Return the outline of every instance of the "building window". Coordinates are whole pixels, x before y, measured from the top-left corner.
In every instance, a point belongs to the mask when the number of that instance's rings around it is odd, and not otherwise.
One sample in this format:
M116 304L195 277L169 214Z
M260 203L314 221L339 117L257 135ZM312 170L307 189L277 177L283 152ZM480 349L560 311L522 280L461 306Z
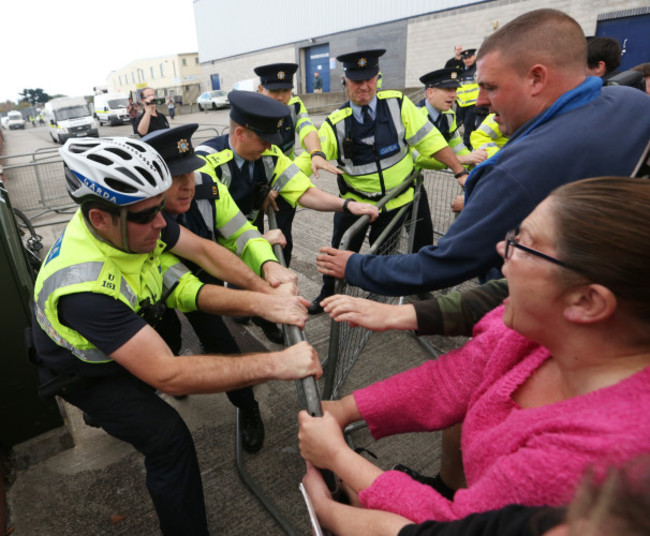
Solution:
M182 58L182 64L183 66L187 66L187 63L186 58Z
M135 76L135 72L131 72L132 82L134 85L137 84L136 78Z
M195 58L195 64L199 64L198 56L196 57Z
M165 78L165 74L164 63L161 63L160 65L160 69L161 77Z
M154 78L155 80L155 70L153 66L150 67L150 73L152 81Z

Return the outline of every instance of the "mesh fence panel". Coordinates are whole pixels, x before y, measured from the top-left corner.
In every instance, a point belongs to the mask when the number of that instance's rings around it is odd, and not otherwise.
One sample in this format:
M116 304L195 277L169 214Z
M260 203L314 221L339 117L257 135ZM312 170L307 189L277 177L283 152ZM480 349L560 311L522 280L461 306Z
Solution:
M48 153L32 153L30 161L15 163L9 161L8 165L3 166L6 187L11 197L13 205L32 219L45 212L63 210L75 206L67 193L65 183L62 161L56 151Z
M345 382L373 332L361 327L351 327L347 324L332 321L330 329L330 344L325 370L326 377L323 397L329 399L338 399ZM419 187L426 191L429 203L434 231L434 245L444 235L457 216L451 209L451 205L455 198L464 193L451 172L427 170L422 173L422 181ZM395 231L376 241L372 248L365 248L361 253L373 253L385 255L408 253L410 249L410 236L419 215L414 214L409 217L403 218ZM337 286L337 293L343 293L349 296L363 298L383 303L396 303L400 298L386 296L366 291L360 288L347 285L340 281ZM472 281L461 284L460 289L476 284ZM415 206L417 207L417 197L420 193L416 190ZM449 288L437 292L447 292ZM399 213L394 220L401 218Z

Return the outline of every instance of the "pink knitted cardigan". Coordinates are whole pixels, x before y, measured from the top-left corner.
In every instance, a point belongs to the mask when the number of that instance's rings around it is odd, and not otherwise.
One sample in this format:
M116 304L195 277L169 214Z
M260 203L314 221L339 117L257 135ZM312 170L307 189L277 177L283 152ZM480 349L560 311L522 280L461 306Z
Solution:
M612 386L543 407L522 410L510 396L549 356L548 350L505 327L502 321L503 307L499 307L484 317L475 329L473 339L462 348L440 358L355 392L355 400L375 439L398 433L439 430L463 421L461 444L468 488L457 492L452 503L430 487L419 483L399 471L386 471L359 494L364 507L394 512L414 521L460 519L472 513L496 509L509 504L538 505L561 505L569 503L586 468L593 464L600 473L606 465L619 463L650 451L650 367Z

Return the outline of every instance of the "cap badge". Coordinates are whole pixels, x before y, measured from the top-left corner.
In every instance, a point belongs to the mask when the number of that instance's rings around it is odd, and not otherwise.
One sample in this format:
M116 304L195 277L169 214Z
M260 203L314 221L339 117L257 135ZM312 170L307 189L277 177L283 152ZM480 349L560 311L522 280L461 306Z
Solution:
M452 80L456 80L458 76L457 72L453 71L455 72L452 72L450 76Z
M280 80L284 80L286 75L284 71L279 71L277 74L277 78Z
M284 122L284 119L280 119L278 122L277 127L279 129L283 126Z
M189 142L185 139L180 139L177 144L178 151L181 155L182 154L189 151L190 147Z
M363 57L362 57L358 60L357 64L360 68L364 68L367 64L367 59Z

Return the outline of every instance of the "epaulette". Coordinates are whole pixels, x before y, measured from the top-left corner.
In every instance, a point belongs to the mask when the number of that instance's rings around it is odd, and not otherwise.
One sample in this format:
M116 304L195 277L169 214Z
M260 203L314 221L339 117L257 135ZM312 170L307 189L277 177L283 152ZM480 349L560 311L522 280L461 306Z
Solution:
M204 156L202 157L210 164L214 167L220 166L228 162L233 159L234 155L233 151L230 149L225 149L221 151Z
M216 179L212 184L203 184L195 186L195 192L194 199L198 200L201 199L206 199L212 201L220 199L219 190L219 185Z
M347 106L347 107L339 109L331 113L328 117L329 121L333 124L337 123L349 116L352 115L353 112L351 107Z
M394 98L402 98L403 95L402 92L395 90L382 90L377 92L377 96L379 99Z

